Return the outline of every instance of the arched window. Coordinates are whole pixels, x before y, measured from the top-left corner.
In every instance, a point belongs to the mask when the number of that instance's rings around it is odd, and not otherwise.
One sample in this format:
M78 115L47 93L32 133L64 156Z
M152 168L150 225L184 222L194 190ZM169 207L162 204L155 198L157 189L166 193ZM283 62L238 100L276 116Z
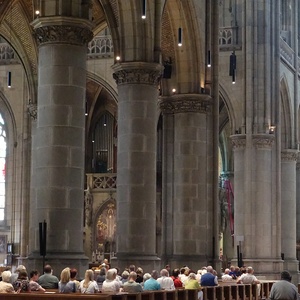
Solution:
M6 148L7 143L6 136L5 124L1 114L0 115L0 221L3 221L5 217L5 198L6 168Z

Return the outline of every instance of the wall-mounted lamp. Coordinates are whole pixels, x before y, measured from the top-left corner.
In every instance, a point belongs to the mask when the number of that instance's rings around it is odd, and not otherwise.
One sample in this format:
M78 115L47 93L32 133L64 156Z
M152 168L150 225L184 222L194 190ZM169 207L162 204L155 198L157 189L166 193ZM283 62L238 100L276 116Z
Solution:
M209 67L210 69L211 65L211 53L209 49L207 52L207 67Z
M276 126L269 126L269 134L274 134Z
M174 87L172 90L172 93L176 93L176 89Z
M146 19L146 0L142 0L142 19Z
M116 60L119 61L121 59L120 56L116 56Z
M236 82L236 56L234 50L230 56L230 62L229 71L229 75L232 76L232 84L235 84Z
M11 79L12 75L10 71L9 71L7 75L7 87L10 88L11 88Z
M85 111L85 116L88 116L88 104L86 100Z
M181 47L182 45L182 29L180 26L178 29L178 46Z
M104 121L103 126L106 127L107 125L107 117L105 113L104 117Z

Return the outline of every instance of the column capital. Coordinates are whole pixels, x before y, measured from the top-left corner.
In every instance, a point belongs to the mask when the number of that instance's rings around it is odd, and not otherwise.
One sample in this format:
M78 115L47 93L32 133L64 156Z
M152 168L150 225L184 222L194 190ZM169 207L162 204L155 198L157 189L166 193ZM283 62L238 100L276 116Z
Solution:
M284 162L297 162L298 158L299 152L298 150L290 149L285 149L281 151L281 161Z
M63 44L82 45L87 45L88 42L92 40L93 36L92 27L92 23L87 20L75 18L67 17L60 17L57 16L53 17L47 17L37 18L32 24L35 32L34 35L39 45L50 44Z
M211 96L206 94L177 94L171 96L161 97L158 103L159 107L163 114L171 114L189 112L212 113L212 104L213 104Z
M28 103L27 108L28 113L32 119L36 121L37 119L37 105L36 103L32 103L30 99L29 101L29 105Z
M128 63L127 62L123 63L118 63L112 66L114 72L113 77L118 85L131 84L145 84L158 86L158 84L162 75L163 68L161 64L142 62L132 62Z
M246 145L246 135L242 134L238 134L234 135L231 135L230 137L233 149L234 150L241 150L245 149Z
M271 134L255 134L252 136L253 146L254 146L258 149L271 149L273 145L275 140L275 136Z

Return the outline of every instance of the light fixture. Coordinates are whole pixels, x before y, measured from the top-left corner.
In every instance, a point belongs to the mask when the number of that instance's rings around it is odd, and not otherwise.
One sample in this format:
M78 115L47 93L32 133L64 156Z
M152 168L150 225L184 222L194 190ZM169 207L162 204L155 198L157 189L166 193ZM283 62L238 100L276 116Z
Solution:
M88 116L88 104L86 100L85 111L85 116Z
M182 29L180 26L178 29L178 46L181 47L182 45Z
M35 12L36 15L39 15L40 13L39 9L38 11L37 9Z
M119 61L121 59L120 56L116 56L116 60Z
M105 113L104 117L104 121L103 126L106 127L107 125L107 117Z
M269 126L269 134L273 134L275 131L276 126Z
M208 50L207 55L207 67L209 67L210 69L211 65L211 54L210 50Z
M175 93L176 91L175 87L174 89L173 87L172 92Z
M9 71L7 75L7 87L10 88L11 88L11 72Z
M236 80L236 56L234 50L230 56L229 73L230 76L232 76L232 84L235 84Z
M146 0L142 0L142 19L146 19Z

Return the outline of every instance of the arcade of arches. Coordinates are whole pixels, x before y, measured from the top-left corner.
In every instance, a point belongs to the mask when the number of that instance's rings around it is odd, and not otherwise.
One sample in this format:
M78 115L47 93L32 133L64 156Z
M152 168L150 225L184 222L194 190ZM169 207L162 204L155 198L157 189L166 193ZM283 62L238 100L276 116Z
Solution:
M300 172L298 160L299 144L299 76L300 72L299 45L300 1L169 0L0 0L0 101L1 125L0 156L2 169L0 184L0 264L16 265L21 263L31 268L41 269L42 261L39 246L39 224L45 220L47 227L46 260L58 271L62 265L75 266L82 275L88 265L106 258L121 268L133 263L149 270L169 264L173 267L187 265L196 270L209 263L219 270L231 263L238 264L237 247L242 255L244 264L253 266L257 274L275 279L282 269L288 269L293 275L298 274L298 248L300 244ZM12 245L12 253L7 253L7 244ZM142 18L144 2L146 17Z

